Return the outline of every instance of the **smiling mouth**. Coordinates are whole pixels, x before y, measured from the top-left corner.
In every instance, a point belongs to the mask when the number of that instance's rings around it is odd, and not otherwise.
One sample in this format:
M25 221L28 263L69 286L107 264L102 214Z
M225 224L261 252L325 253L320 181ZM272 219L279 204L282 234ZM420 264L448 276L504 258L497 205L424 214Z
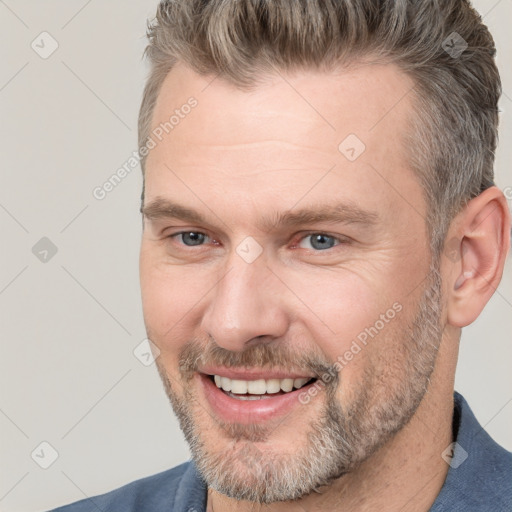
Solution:
M291 393L317 380L316 378L311 377L276 379L264 379L250 380L232 379L218 375L208 375L207 377L222 391L229 397L239 400L256 400L267 399L286 394Z

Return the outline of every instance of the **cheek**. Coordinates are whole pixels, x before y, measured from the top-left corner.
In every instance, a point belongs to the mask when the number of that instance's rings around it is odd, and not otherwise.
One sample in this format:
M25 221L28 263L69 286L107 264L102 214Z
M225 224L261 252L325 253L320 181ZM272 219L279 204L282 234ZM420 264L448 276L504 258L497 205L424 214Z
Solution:
M397 334L403 326L404 318L403 292L397 284L393 290L390 282L380 281L374 276L344 272L336 275L329 271L325 276L317 275L315 279L301 281L294 290L313 315L309 312L306 328L312 338L320 347L325 356L334 364L338 363L336 369L343 372L345 381L355 381L360 379L362 374L369 365L383 357L390 344L398 343Z
M349 272L326 272L322 275L318 274L307 278L303 275L300 281L296 280L297 285L294 289L297 295L310 312L309 316L312 320L309 328L322 335L317 339L325 339L331 341L329 345L331 356L333 349L336 354L345 349L344 342L350 341L354 337L371 322L375 321L382 309L382 299L375 289L375 284L369 284L364 278Z
M190 339L194 323L198 319L202 300L210 288L199 273L189 268L164 265L154 262L149 258L141 257L140 272L141 291L144 320L148 331L161 350L173 349L174 350Z

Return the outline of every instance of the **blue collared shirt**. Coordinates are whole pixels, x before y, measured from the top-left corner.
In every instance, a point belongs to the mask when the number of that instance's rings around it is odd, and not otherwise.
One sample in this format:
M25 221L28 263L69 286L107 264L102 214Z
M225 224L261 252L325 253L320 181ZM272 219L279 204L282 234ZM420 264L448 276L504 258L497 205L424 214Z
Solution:
M444 485L429 512L512 512L512 454L494 442L479 424L467 403L460 394L455 393L453 427L456 440L452 453L449 449L442 455L450 466ZM171 469L133 482L109 493L79 501L69 505L55 509L51 512L144 512L206 512L207 486L198 473L192 460Z

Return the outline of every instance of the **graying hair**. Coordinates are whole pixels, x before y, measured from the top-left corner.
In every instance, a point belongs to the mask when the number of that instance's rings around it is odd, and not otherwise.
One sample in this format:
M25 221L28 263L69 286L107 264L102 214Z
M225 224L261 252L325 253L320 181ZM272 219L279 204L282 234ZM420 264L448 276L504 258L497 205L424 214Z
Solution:
M218 75L243 90L249 90L275 71L314 70L330 71L358 59L395 64L413 80L414 112L410 120L410 129L403 140L411 167L420 179L428 206L426 223L435 256L440 254L448 227L454 215L471 199L493 184L494 152L497 144L498 102L501 92L500 77L494 60L495 50L493 39L481 18L467 0L163 0L159 5L154 22L148 24L148 45L145 52L151 64L151 71L145 88L139 115L139 146L144 147L150 134L153 111L163 81L176 62L181 61L201 75ZM458 55L449 49L457 39L468 47ZM140 158L144 174L146 156Z

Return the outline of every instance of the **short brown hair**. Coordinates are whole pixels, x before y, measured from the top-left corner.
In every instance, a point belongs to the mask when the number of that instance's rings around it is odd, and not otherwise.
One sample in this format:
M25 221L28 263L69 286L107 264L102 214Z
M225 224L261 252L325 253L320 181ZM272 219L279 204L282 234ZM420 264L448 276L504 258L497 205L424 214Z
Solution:
M286 71L301 69L331 70L360 58L382 63L394 63L414 80L415 115L411 116L411 131L404 136L411 165L421 181L429 208L427 224L435 254L441 251L447 228L453 217L466 202L493 184L494 152L497 144L498 102L501 92L500 77L494 60L495 50L493 39L479 15L466 0L163 0L159 5L154 22L147 25L149 42L145 52L150 59L151 71L145 88L139 115L139 147L144 146L149 137L154 106L163 81L176 62L181 61L201 75L219 75L241 89L249 89L257 85L262 77L276 69ZM145 157L140 162L145 171Z

